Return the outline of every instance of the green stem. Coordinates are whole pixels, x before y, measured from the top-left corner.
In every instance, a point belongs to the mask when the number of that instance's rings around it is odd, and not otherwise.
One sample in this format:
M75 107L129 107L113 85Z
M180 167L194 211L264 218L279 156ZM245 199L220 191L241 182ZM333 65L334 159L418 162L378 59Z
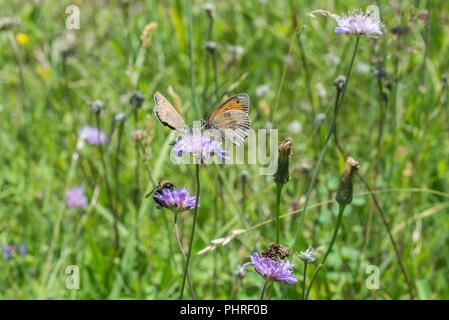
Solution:
M264 285L262 289L260 300L264 300L264 295L265 297L266 290L268 286L269 282L268 280L265 280Z
M279 243L280 239L281 224L280 219L280 206L281 196L283 185L279 184L277 184L276 199L276 243Z
M177 242L179 248L183 258L183 260L186 264L186 257L181 241L177 224L178 213L175 213L174 220L174 230L175 238ZM195 295L192 284L191 280L190 269L188 269L187 274L187 281L191 291L192 299L195 299Z
M120 242L118 226L118 222L119 218L117 210L115 209L113 197L108 177L108 173L103 146L100 142L99 146L101 164L102 164L104 179L106 190L109 206L114 218L113 224L114 232L114 240L115 248L118 250L120 246ZM97 112L96 117L96 122L97 128L100 132L101 128L100 115Z
M194 211L191 234L189 244L189 249L187 255L187 259L185 265L182 283L180 295L180 300L184 299L183 298L183 294L187 276L190 260L194 237L196 224L197 215L200 192L200 185L199 168L199 164L196 164L196 180L197 188L196 201Z
M331 241L321 263L320 264L317 268L313 275L306 293L305 299L307 299L310 293L310 291L314 281L316 278L320 270L326 262L327 258L330 253L332 249L338 233L341 224L344 211L346 207L347 206L341 205L339 207L339 211L337 219L337 221Z
M308 264L306 260L304 263L303 281L303 300L306 300L306 284L307 284L306 280L307 272L307 266Z
M311 180L307 189L306 197L303 209L297 227L293 244L291 248L293 250L295 250L299 239L299 235L304 221L304 217L306 212L311 193L315 183L320 165L324 157L325 152L329 144L331 136L332 136L338 115L341 110L341 106L344 99L345 94L346 90L350 77L352 69L355 59L359 43L360 38L357 36L354 49L349 67L346 76L346 81L341 94L341 99L340 99L334 116L323 147L321 151L317 162L315 166Z
M200 119L202 115L198 105L196 104L195 85L195 67L193 55L193 31L192 8L192 0L188 0L186 6L188 25L188 53L189 65L190 83L191 97L193 108L197 108L197 115Z

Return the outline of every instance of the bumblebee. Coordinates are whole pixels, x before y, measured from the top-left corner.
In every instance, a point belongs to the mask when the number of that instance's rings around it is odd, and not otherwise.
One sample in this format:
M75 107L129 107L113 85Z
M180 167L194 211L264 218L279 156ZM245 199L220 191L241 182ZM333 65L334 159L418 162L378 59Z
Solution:
M175 189L175 185L169 181L167 180L162 180L150 191L145 195L145 198L148 198L151 194L155 193L159 193L166 189L173 190Z
M262 256L266 258L269 258L273 260L283 260L289 257L289 252L287 246L280 244L275 243L271 243L269 248L266 250L262 252Z

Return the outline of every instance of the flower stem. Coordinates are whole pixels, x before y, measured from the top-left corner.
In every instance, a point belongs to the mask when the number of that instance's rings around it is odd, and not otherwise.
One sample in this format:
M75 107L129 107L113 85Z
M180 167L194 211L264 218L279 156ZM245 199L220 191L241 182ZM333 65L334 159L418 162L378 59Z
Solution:
M134 177L134 202L136 206L137 207L139 199L140 187L140 162L139 139L134 140L134 146L136 158ZM138 130L139 118L138 112L138 108L135 107L134 112L134 130Z
M174 230L175 238L180 249L184 262L186 263L186 256L180 239L178 227L177 225L178 215L179 214L175 213L174 220ZM190 268L187 271L187 281L191 291L192 297L194 299L195 299L195 295L191 281Z
M304 264L303 279L303 300L306 300L306 284L307 284L306 280L307 272L307 266L308 264L305 260Z
M260 300L264 300L264 295L265 297L266 290L268 286L269 282L268 280L265 280L262 290Z
M280 217L280 206L281 196L283 185L281 184L277 184L276 197L276 243L279 243L280 239L281 224Z
M338 233L341 224L344 211L346 207L347 206L341 205L339 207L339 211L337 219L337 221L331 241L321 263L319 265L315 271L312 277L308 288L305 296L305 300L308 298L310 291L314 281L316 278L320 270L326 262L327 258L330 253L332 249Z
M299 235L303 224L305 215L312 190L315 183L320 165L324 157L325 152L329 144L331 136L332 136L338 115L341 110L341 106L344 99L345 94L346 90L350 77L352 69L355 59L359 43L360 38L357 36L354 49L349 67L347 71L346 80L345 84L342 90L341 97L339 101L329 130L323 147L321 151L313 172L313 174L307 189L306 196L303 209L296 230L294 241L291 249L295 250L299 239Z
M112 191L109 182L107 168L104 151L102 144L100 142L99 146L101 162L102 163L104 179L109 206L114 218L113 224L114 232L114 238L115 248L119 250L120 244L119 234L118 227L118 221L119 219L117 210L115 210L113 199ZM98 112L96 115L96 122L97 128L100 132L101 128L100 115Z
M180 294L180 300L184 299L183 298L183 293L187 276L190 260L194 237L195 231L199 200L200 192L200 185L199 168L199 164L196 164L196 180L197 188L196 201L194 211L191 234L189 244L189 248L185 265L182 283Z

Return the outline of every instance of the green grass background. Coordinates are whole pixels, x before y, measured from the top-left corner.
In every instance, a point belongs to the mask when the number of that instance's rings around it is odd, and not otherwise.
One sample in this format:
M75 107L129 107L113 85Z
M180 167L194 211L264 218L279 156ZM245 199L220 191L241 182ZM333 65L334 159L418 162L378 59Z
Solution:
M255 129L271 126L279 130L280 138L292 137L294 143L290 166L291 179L282 192L281 214L299 210L311 174L300 167L316 161L331 122L335 97L334 78L346 72L355 38L336 35L332 18L307 16L310 11L322 9L340 14L372 4L364 1L216 1L212 37L208 34L210 20L204 10L205 1L180 1L48 1L0 1L0 17L13 16L20 19L21 24L0 34L0 245L26 243L29 255L8 260L0 259L0 298L155 299L177 299L184 266L173 236L173 214L156 208L152 200L143 196L159 179L168 179L195 192L194 165L175 166L169 162L169 130L159 124L152 114L154 91L160 91L169 97L169 85L179 97L188 123L210 113L223 95L246 91L251 98L250 116ZM448 2L436 1L375 1L386 29L384 38L362 39L338 123L339 139L347 152L361 163L361 172L374 189L385 190L377 194L392 228L418 299L449 299L448 277L449 211L448 157L449 153L448 68ZM257 164L201 167L202 192L191 266L193 285L198 298L259 298L263 279L249 267L245 278L237 279L233 273L255 251L265 249L274 238L274 222L251 228L275 216L275 186L271 176L259 176ZM346 211L335 247L311 292L312 299L408 299L406 286L384 227L368 194L355 196L353 203ZM140 162L139 198L134 201L134 170L138 159L130 135L135 126L131 115L124 124L118 186L113 183L115 199L120 213L120 251L114 251L112 215L108 206L98 148L85 146L77 163L72 162L79 128L86 124L96 125L88 103L100 98L106 106L101 122L108 131L115 113L131 113L131 107L121 96L137 89L146 97L137 125L149 133ZM307 212L299 246L303 251L312 243L319 259L332 235L338 207L333 201L344 162L332 142L321 166L310 204L314 205ZM59 53L67 36L65 8L74 3L80 6L81 20L71 55L63 59ZM83 185L90 200L95 199L85 210L65 209L65 189ZM301 298L301 280L295 287L276 284L269 289L269 298ZM203 255L195 255L213 240L250 227L228 244ZM369 291L365 285L367 264L380 267L380 289ZM281 242L291 244L299 215L284 217ZM71 264L80 269L80 290L67 290L65 270ZM148 50L141 50L140 33L148 22L158 23ZM380 61L388 76L382 84L388 99L383 108L380 103L378 81L374 73ZM192 214L187 212L179 218L182 240L187 248ZM115 130L106 152L110 175L115 161L118 135ZM215 79L211 55L203 47L210 38L218 44ZM10 39L21 32L29 37L28 44L17 44L18 56L13 53ZM406 24L410 32L397 38L389 29ZM294 256L294 274L302 280L302 262ZM236 59L228 49L230 45L243 47L243 53ZM355 194L367 192L357 177L354 186ZM365 244L367 219L373 217L369 241ZM257 97L256 88L268 84L268 93ZM313 120L320 112L327 116L320 126ZM17 56L22 66L24 85L22 93ZM377 136L381 125L384 132L378 149ZM299 28L303 53L295 35ZM429 14L428 22L422 22L423 11ZM379 153L377 180L373 180ZM301 130L294 130L295 120L300 123ZM189 33L189 11L193 22ZM189 38L193 49L190 60ZM247 174L246 184L241 174Z

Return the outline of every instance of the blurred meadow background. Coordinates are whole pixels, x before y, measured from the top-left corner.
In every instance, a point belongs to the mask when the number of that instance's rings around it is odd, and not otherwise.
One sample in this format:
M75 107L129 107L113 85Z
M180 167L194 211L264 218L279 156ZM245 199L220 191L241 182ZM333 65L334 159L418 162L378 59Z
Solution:
M310 291L310 299L449 299L449 232L449 125L448 93L449 5L448 1L330 1L326 0L244 1L40 1L0 0L0 242L0 299L178 299L184 266L173 232L173 212L158 209L152 198L144 196L163 178L195 194L195 165L173 165L170 160L170 130L162 126L153 114L153 94L159 90L180 110L189 123L207 116L224 97L245 91L251 98L250 114L253 129L278 128L280 140L293 138L289 181L283 188L280 205L282 218L280 242L291 247L313 171L331 126L337 92L333 81L347 71L356 37L335 34L335 19L309 13L320 8L341 15L376 4L385 27L384 36L377 39L361 38L347 90L337 121L338 144L360 164L359 176L354 176L354 200L347 208L334 247ZM190 266L193 286L197 299L259 299L264 280L251 268L238 268L250 260L251 253L266 249L275 239L276 186L272 176L259 175L260 165L211 165L200 169L201 189L199 210ZM319 168L296 247L290 253L298 283L292 286L276 283L268 288L266 299L302 299L303 265L297 254L313 245L317 262L307 268L311 274L322 257L334 230L339 208L335 198L345 160L332 137ZM103 129L109 137L104 145L79 144L78 131L86 125ZM178 224L181 241L187 250L192 221L192 210L180 214ZM82 187L88 203L81 208L70 208L66 202L67 189ZM66 7L73 4L80 8L80 30L66 29ZM380 268L379 288L373 291L366 286L370 264ZM79 289L71 290L70 281L79 269ZM398 252L392 247L385 220L396 243ZM91 109L104 108L98 116ZM192 298L187 286L184 297Z

